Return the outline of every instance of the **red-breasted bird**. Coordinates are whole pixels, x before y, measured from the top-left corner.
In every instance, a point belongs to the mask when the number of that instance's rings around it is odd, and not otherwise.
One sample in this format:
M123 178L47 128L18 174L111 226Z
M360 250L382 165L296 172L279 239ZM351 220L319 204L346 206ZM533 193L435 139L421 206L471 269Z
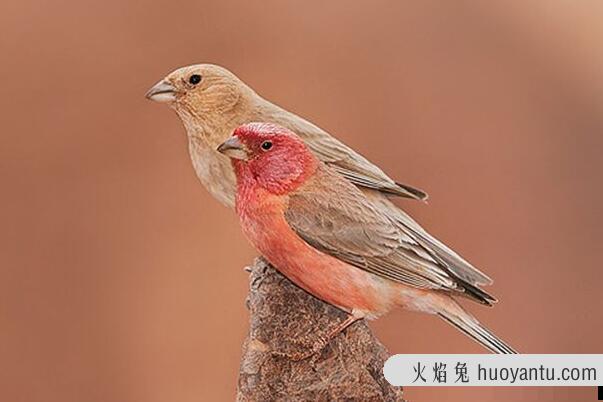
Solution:
M236 208L245 235L264 257L293 282L315 296L349 313L349 317L323 340L320 348L341 331L358 319L378 317L397 307L438 315L492 351L499 353L516 353L512 348L483 326L454 300L454 296L464 296L485 304L490 304L492 297L454 273L434 252L412 237L409 245L409 234L401 229L397 221L381 210L361 191L338 173L336 169L319 161L299 137L287 129L273 124L251 123L237 128L232 136L216 149L231 158L237 181Z
M216 147L227 139L239 125L256 121L274 123L289 129L299 135L316 157L361 190L373 209L377 210L397 227L405 254L419 258L420 263L427 271L432 266L441 267L455 277L463 281L464 285L457 288L474 295L485 304L489 304L495 300L477 287L491 284L492 280L427 232L402 210L395 206L388 197L393 195L421 200L428 198L426 193L413 187L395 182L378 167L316 125L264 99L232 73L224 68L209 64L200 64L180 68L169 74L149 90L146 95L149 99L169 105L179 116L185 127L189 144L189 152L198 178L213 196L227 206L234 207L235 189L235 179L229 159L216 151Z

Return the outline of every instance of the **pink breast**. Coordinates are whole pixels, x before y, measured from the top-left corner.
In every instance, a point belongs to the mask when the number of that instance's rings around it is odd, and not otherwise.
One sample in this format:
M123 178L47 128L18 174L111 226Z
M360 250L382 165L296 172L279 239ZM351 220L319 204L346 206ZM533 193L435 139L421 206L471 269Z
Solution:
M281 212L272 208L267 208L260 214L252 214L258 218L252 219L244 214L242 220L244 233L260 252L281 272L299 286L315 296L347 311L356 310L365 312L370 315L380 315L392 308L397 296L396 288L391 282L377 277L327 254L320 252L309 245L294 232L289 226Z

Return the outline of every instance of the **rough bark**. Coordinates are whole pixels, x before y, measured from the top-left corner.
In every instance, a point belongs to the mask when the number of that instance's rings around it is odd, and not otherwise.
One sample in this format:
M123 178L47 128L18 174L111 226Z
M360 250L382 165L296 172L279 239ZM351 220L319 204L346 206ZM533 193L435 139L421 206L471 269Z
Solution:
M402 389L388 384L382 374L383 365L388 356L387 351L373 335L365 321L356 322L333 340L319 353L311 359L296 361L284 356L277 356L274 352L290 354L309 348L317 337L325 334L346 318L346 313L315 298L290 282L262 259L258 258L250 268L250 290L247 302L250 313L250 332L244 344L238 383L237 401L402 401Z

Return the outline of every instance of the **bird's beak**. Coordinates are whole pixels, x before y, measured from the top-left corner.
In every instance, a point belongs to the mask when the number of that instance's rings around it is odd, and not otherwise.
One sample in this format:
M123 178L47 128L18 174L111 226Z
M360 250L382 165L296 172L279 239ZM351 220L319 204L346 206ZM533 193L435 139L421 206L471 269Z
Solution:
M237 136L232 136L218 147L217 151L233 159L248 160L249 156L246 147L241 142Z
M176 100L176 89L173 85L166 81L162 80L148 90L145 96L147 99L162 103L168 103L172 102Z

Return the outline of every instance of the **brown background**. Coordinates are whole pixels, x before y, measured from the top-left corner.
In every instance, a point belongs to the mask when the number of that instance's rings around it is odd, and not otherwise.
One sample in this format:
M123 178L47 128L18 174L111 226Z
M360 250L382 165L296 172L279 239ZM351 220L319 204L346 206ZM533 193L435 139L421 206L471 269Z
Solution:
M519 350L532 353L602 353L601 274L603 82L603 4L599 1L484 2L398 1L158 1L4 0L0 5L1 138L0 151L0 400L10 402L103 402L226 401L234 399L240 345L247 330L246 294L247 276L241 269L256 254L241 236L234 214L217 204L198 183L189 161L183 127L171 110L143 99L145 90L177 66L209 61L229 67L266 97L311 119L366 155L394 177L430 191L431 203L399 202L432 231L497 280L492 290L502 301L495 309L474 308L482 319ZM435 318L397 311L372 325L392 353L482 352L480 348ZM593 388L466 389L407 389L410 401L570 401L596 399Z

